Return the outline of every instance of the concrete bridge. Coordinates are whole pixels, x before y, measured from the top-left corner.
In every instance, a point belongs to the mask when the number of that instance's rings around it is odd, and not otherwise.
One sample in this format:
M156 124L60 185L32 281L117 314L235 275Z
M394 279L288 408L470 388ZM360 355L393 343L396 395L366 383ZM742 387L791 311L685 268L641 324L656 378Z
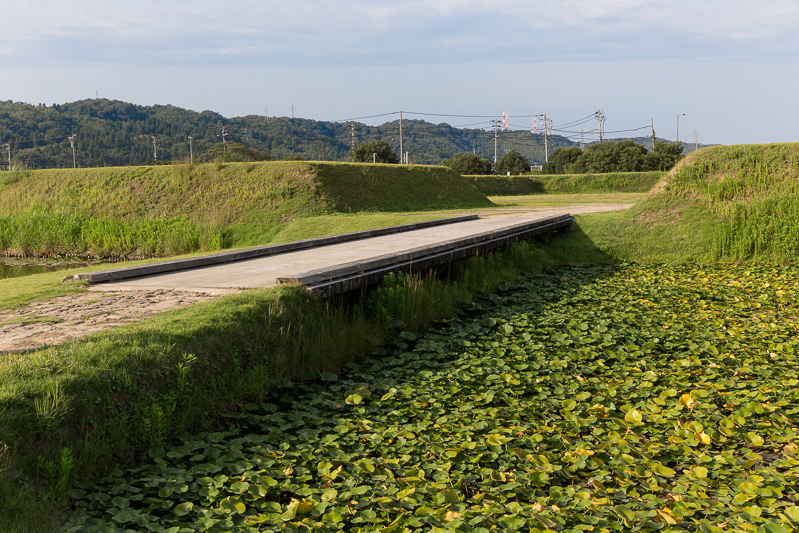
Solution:
M573 222L568 212L551 216L543 216L531 214L480 218L476 215L469 215L276 245L266 246L146 265L81 274L75 276L95 284L97 289L115 291L125 290L168 289L220 294L251 288L272 287L282 283L300 283L323 298L378 282L388 272L416 272L505 246L515 242L567 227Z

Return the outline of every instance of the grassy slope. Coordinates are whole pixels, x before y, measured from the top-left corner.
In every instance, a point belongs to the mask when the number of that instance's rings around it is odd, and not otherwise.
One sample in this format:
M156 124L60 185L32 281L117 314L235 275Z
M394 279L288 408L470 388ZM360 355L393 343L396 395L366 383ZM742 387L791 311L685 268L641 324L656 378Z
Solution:
M609 193L618 192L634 193L647 192L664 176L664 172L639 172L631 173L556 175L520 176L464 176L481 192L487 196L507 196L541 194Z
M31 253L66 251L77 253L88 251L98 254L159 255L270 243L286 224L294 219L338 213L371 212L398 212L429 209L466 208L491 206L490 202L458 174L444 167L297 162L268 162L150 167L46 170L0 175L0 247L22 248ZM192 239L167 250L145 244L136 249L134 242L179 240L182 235ZM22 233L41 235L38 239L20 244L19 238ZM93 237L87 240L89 229Z
M710 147L692 153L662 180L645 199L626 212L600 215L585 215L578 218L580 225L602 249L621 260L723 262L749 261L773 263L789 262L799 260L799 227L795 222L799 216L799 144L771 144Z

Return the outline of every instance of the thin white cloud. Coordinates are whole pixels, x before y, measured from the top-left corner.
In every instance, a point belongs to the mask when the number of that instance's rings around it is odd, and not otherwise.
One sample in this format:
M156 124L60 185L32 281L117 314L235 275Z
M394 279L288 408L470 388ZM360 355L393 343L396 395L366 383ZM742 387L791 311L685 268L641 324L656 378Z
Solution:
M456 62L469 58L486 61L498 58L522 61L536 53L554 60L574 60L598 57L609 59L635 59L643 57L741 56L758 58L771 49L796 55L799 50L795 29L799 23L799 4L792 0L763 0L755 6L745 0L673 0L665 3L648 0L540 0L522 3L517 0L359 0L336 2L317 0L276 1L242 0L226 3L215 0L197 0L191 3L174 0L141 0L132 5L114 0L79 2L75 0L32 0L3 7L4 30L0 37L0 49L10 50L22 61L126 61L146 57L196 58L203 49L213 50L216 57L245 62L293 65L358 64L446 62L456 52Z

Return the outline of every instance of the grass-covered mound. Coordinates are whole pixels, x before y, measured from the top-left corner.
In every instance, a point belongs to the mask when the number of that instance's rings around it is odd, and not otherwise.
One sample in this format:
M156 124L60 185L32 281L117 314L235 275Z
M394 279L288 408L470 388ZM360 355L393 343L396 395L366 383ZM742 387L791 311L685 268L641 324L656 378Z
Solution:
M264 162L197 165L48 170L6 173L0 176L0 250L14 249L27 254L49 254L60 253L135 256L156 256L267 243L288 223L294 219L339 213L368 212L398 212L431 209L485 207L492 203L455 172L444 167L298 162Z
M646 260L740 261L789 262L799 259L799 227L796 223L799 212L799 144L712 146L690 154L654 188L651 195L628 211L612 215L586 216L581 222L582 227L604 248L623 259Z
M472 182L477 190L487 196L513 196L537 194L572 194L595 193L630 192L648 192L664 176L665 172L643 172L592 174L549 175L529 176L464 176Z

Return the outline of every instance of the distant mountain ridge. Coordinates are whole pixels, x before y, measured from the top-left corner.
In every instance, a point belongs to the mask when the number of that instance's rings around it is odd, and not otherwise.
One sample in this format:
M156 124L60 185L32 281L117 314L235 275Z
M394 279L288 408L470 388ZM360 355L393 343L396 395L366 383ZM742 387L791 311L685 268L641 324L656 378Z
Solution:
M240 142L270 153L281 159L299 159L325 161L350 161L350 149L354 143L380 139L388 141L399 154L400 130L398 119L376 127L356 122L329 122L295 118L252 115L228 118L211 111L198 112L169 105L141 106L116 100L91 99L49 106L0 101L0 170L7 166L6 144L10 144L12 168L67 168L73 165L72 147L69 137L74 134L75 156L78 167L145 165L155 160L189 162L191 150L195 158L221 140ZM402 144L412 163L433 164L462 153L472 152L491 161L494 156L494 133L486 122L486 129L468 129L408 119L402 121ZM507 150L516 150L536 165L544 162L544 135L523 131L499 132L498 151L499 156ZM549 137L549 150L577 144L564 137L555 135Z

